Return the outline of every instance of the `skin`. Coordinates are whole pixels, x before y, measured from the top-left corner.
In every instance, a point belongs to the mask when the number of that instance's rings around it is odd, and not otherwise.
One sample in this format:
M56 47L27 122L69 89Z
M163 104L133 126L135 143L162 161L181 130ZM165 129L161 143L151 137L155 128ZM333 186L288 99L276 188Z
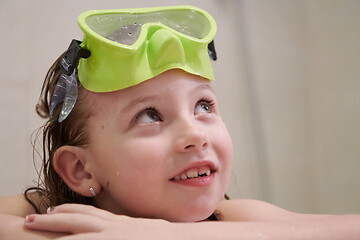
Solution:
M341 216L313 215L293 213L264 202L253 200L221 200L228 181L232 158L232 144L218 110L215 96L207 80L186 73L179 70L172 70L140 85L121 91L108 94L89 93L87 97L95 114L89 119L87 128L90 133L90 144L84 148L65 146L57 151L54 158L55 169L69 187L85 196L90 196L89 187L94 187L96 194L96 207L73 204L65 204L48 210L48 214L36 215L22 196L0 198L0 239L9 239L91 239L254 239L360 239L360 215ZM202 185L195 181L188 184L172 181L173 178L198 162L213 169L213 175L209 184ZM213 211L220 222L201 221L209 216ZM136 100L140 95L142 100Z
M341 239L354 240L360 238L360 215L339 216L299 214L290 212L267 203L254 200L230 200L221 202L217 209L221 221L217 222L182 223L171 223L163 220L155 219L133 218L121 215L116 215L107 211L90 206L71 204L67 204L56 207L44 215L29 215L25 220L25 228L23 218L7 215L0 215L0 239L59 239L63 240L98 239L185 239L240 239L252 240L271 239L275 240L284 239L311 239L322 240Z
M88 97L93 100L92 110L95 114L88 120L88 130L90 134L90 144L86 147L87 153L86 158L88 170L100 188L95 188L97 194L96 205L101 208L119 214L137 217L159 218L174 222L200 221L211 215L224 195L230 173L232 158L232 143L228 132L219 112L216 98L209 81L197 76L178 70L171 70L134 87L110 93L101 94L91 93ZM182 184L182 180L170 180L189 169L209 168L213 171L211 183L205 186L199 184L191 185Z

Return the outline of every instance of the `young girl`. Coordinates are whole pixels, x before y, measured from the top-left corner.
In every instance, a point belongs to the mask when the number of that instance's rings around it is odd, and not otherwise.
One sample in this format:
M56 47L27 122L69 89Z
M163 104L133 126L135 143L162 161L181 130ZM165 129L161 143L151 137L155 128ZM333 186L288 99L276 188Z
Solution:
M162 8L97 11L86 12L80 15L79 24L85 35L83 42L73 41L66 52L53 64L46 77L37 109L38 114L49 119L43 128L43 180L38 188L26 190L25 198L18 196L2 198L0 233L1 239L50 239L55 238L70 239L191 239L360 239L360 216L339 216L307 215L292 213L263 202L251 200L225 200L225 193L230 173L232 158L232 143L219 111L215 94L209 82L213 79L210 58L217 59L212 41L216 31L215 21L205 12L195 7L167 7Z

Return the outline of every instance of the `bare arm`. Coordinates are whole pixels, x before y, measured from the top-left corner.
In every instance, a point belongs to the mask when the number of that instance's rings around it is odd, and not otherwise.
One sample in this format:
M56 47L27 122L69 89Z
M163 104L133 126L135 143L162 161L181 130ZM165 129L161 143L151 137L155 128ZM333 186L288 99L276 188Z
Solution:
M25 216L31 214L35 213L35 212L31 205L28 203L23 195L16 195L12 196L4 196L0 197L0 240L8 240L25 239L29 240L34 239L38 240L47 239L54 239L57 237L65 235L63 234L47 232L35 231L26 228L24 225Z
M65 232L70 233L77 239L100 239L108 237L126 239L244 239L249 240L272 239L276 240L283 239L314 239L318 240L345 239L349 240L354 239L360 239L360 216L356 215L350 216L341 216L309 215L292 213L262 202L249 200L245 201L230 201L220 205L219 210L221 213L224 221L218 222L183 223L170 223L162 220L138 219L115 215L106 211L89 206L77 205L63 205L55 208L51 214L45 215L37 215L25 225L32 229L46 230L56 232ZM250 209L255 206L257 209Z
M21 217L25 217L27 215L35 213L34 209L32 207L26 200L24 196L25 195L15 195L13 196L4 196L0 197L0 214L5 214L17 216Z
M220 231L225 234L222 239L232 239L234 232L241 233L240 236L246 239L261 239L264 237L271 239L360 239L360 215L344 215L340 216L330 215L306 214L302 214L291 212L265 202L255 200L239 199L240 200L225 201L221 202L217 211L219 220L225 221L223 226L217 226L224 229ZM208 229L215 229L211 225L215 223L205 222L202 227Z
M319 219L326 218L331 215L315 214L302 214L289 211L286 210L266 202L250 199L237 199L235 200L223 200L218 206L216 213L218 213L218 219L221 221L264 221L262 222L271 221L281 221L296 220Z
M27 229L24 225L24 218L19 217L17 216L2 214L0 214L0 239L3 240L24 240L22 239L30 240L34 239L38 240L49 239L54 239L57 237L64 236L64 234L55 233L47 232L35 231Z
M194 224L179 224L184 226L178 228L179 232L183 234L183 238L189 235L194 236L192 239L198 239L202 237L206 237L206 239L243 239L250 240L271 239L276 240L285 239L289 240L294 239L334 240L343 239L352 240L360 239L360 220L359 216L333 216L319 219L311 219L280 221L274 221L230 222L205 222ZM192 233L198 233L198 238Z

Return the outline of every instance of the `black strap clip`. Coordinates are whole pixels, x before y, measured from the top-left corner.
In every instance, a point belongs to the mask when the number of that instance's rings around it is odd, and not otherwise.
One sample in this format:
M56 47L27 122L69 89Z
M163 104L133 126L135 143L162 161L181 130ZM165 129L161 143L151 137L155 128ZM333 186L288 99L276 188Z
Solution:
M208 44L208 53L210 58L214 61L218 60L217 59L217 56L214 43L214 40L212 41Z
M77 66L80 59L81 58L86 58L90 57L91 53L88 49L81 48L80 43L81 45L81 41L74 39L73 39L61 61L61 66L64 71L67 75L71 75Z

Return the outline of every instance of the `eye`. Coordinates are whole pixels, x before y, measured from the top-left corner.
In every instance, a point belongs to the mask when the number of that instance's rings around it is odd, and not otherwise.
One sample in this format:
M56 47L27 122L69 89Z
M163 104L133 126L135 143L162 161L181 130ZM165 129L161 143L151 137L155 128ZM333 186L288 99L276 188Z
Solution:
M214 106L215 104L213 100L211 100L203 98L204 99L199 100L196 104L194 112L195 115L198 115L212 113L215 111L215 107Z
M151 107L145 109L136 115L133 121L136 124L147 124L151 123L160 122L162 121L162 118L160 114L155 108Z

